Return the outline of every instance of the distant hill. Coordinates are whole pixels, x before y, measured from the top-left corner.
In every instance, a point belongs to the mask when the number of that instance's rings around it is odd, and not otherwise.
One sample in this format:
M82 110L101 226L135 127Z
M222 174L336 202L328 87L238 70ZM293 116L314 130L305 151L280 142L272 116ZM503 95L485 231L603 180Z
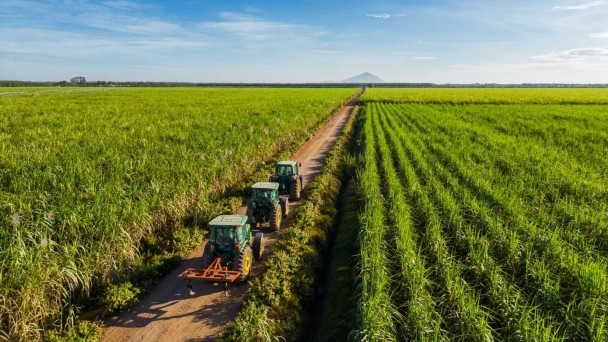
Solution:
M384 81L378 77L370 73L366 72L365 72L361 74L341 81L341 83L385 83L385 81Z

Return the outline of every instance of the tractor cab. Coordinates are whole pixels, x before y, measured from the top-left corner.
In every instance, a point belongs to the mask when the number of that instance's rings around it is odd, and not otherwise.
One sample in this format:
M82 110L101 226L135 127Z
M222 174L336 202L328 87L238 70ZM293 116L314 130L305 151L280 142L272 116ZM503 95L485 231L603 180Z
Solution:
M221 215L209 222L210 237L205 248L206 251L213 252L217 251L221 254L229 253L225 256L229 258L234 251L238 252L241 248L241 245L247 244L251 237L251 233L248 225L246 216L238 215ZM227 261L225 257L222 254L222 260Z
M299 174L298 167L302 165L294 161L281 161L275 164L275 171L274 178L280 181L287 181L294 176Z
M279 195L277 190L276 183L272 183L266 187L264 187L265 183L256 183L253 188L252 199L253 201L257 201L260 204L264 204L266 205L278 201Z
M287 215L288 209L288 202L287 198L281 199L280 197L279 190L280 184L275 182L257 182L252 187L252 196L247 205L247 212L248 222L253 229L259 224L269 223L271 229L278 230L280 227L281 218Z
M288 194L291 201L301 200L301 195L304 185L303 183L304 179L300 169L302 165L295 161L281 161L275 164L275 173L269 177L269 182L279 183L279 194Z
M294 170L298 168L297 167L294 163L294 165L277 165L275 174L279 176L290 176L297 173L298 172Z

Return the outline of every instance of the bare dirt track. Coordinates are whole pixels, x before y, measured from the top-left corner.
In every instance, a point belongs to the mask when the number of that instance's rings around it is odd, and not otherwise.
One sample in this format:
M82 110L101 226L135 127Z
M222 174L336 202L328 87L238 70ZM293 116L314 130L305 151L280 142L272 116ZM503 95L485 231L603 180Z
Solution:
M193 282L194 295L190 296L185 282L176 277L187 268L199 268L204 244L201 244L175 269L160 281L147 296L129 311L106 321L106 327L102 341L214 341L222 332L224 328L237 314L241 308L248 285L231 284L226 296L221 285L199 282ZM316 176L322 167L325 156L340 135L343 127L361 93L358 93L349 103L338 111L317 133L314 137L301 146L291 159L302 163L302 170L305 176L305 190ZM264 262L272 251L272 247L282 232L272 232L265 226L258 230L264 233L266 244L263 260L254 263L251 278L259 277ZM291 215L299 203L290 201L290 216L281 223L282 229L288 227ZM238 209L238 214L245 214L246 206Z

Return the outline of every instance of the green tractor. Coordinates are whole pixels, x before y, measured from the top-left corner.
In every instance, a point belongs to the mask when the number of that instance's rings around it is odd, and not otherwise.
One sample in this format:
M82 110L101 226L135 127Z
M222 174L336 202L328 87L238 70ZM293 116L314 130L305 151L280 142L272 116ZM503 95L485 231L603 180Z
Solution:
M207 272L201 277L192 279L199 279L211 281L216 281L219 275L226 279L226 276L234 275L234 280L241 282L245 282L250 275L253 259L260 260L264 249L264 240L263 233L256 233L254 238L252 235L247 216L241 215L221 215L209 222L210 237L205 247L202 259L202 269ZM219 269L219 272L212 272L213 267Z
M280 198L279 191L280 184L272 182L258 182L252 186L252 198L248 201L247 212L248 222L253 230L258 224L262 224L268 222L271 229L275 231L279 230L282 218L287 216L289 209L288 198Z
M279 191L281 195L289 194L289 199L293 201L297 201L301 199L301 197L304 185L304 176L298 171L302 164L294 161L281 161L275 164L275 174L270 176L269 181L278 183L280 184Z

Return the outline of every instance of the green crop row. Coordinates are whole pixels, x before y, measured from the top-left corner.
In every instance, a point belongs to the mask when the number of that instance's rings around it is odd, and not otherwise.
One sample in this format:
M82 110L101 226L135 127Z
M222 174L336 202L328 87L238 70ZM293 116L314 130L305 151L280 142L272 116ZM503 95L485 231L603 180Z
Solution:
M366 92L359 100L364 103L373 102L398 103L443 104L608 104L608 89L603 88L569 89L531 89L526 88L506 89L436 88L438 89L418 88L397 89L393 88L374 88Z
M365 203L359 219L363 227L360 240L361 258L360 328L355 335L359 340L457 340L476 341L505 340L550 341L564 339L604 341L608 336L608 264L606 254L608 175L605 171L608 164L608 107L572 105L453 105L389 104L372 100L373 90L367 100L361 137L365 145L357 181ZM503 98L515 95L504 90Z
M153 237L158 233L183 232L180 226L185 219L196 225L208 216L212 203L225 191L253 172L265 161L294 144L299 145L313 134L313 130L354 94L354 89L127 89L99 92L47 93L36 96L0 96L0 288L0 336L18 340L39 338L44 328L69 325L81 304L102 286L127 277L141 258L146 246L155 245Z

